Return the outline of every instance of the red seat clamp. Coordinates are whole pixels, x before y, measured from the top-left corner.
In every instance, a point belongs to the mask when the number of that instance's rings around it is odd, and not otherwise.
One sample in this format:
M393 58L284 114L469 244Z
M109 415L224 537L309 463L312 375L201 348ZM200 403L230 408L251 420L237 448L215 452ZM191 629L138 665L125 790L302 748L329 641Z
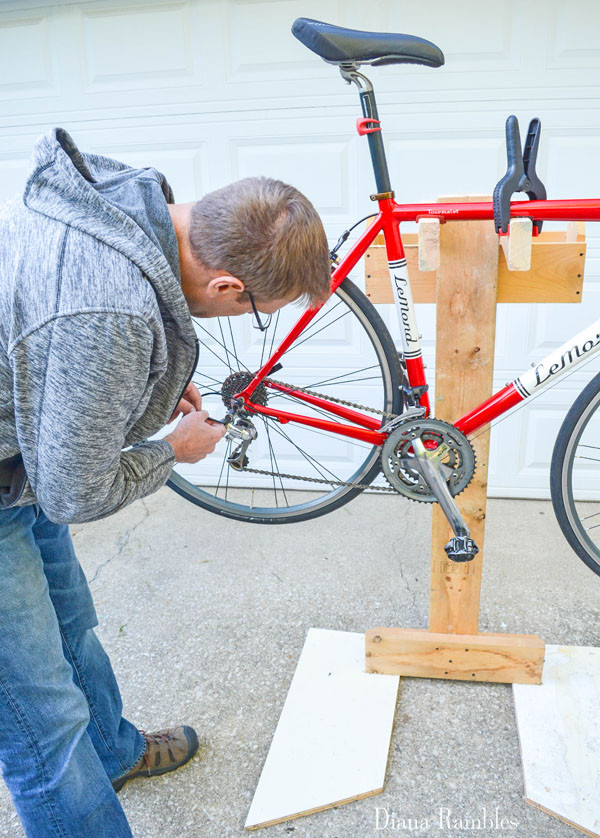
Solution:
M380 120L366 117L368 118L358 118L356 124L357 130L359 135L363 135L372 133L377 131L381 131ZM372 123L372 128L367 126Z

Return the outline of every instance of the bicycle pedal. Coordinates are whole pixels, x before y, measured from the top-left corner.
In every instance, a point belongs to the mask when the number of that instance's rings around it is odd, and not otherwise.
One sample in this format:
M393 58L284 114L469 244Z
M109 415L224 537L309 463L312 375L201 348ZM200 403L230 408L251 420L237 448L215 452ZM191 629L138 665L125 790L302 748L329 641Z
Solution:
M454 536L445 546L445 551L450 559L455 562L465 562L473 560L479 551L479 549L473 539L468 536Z

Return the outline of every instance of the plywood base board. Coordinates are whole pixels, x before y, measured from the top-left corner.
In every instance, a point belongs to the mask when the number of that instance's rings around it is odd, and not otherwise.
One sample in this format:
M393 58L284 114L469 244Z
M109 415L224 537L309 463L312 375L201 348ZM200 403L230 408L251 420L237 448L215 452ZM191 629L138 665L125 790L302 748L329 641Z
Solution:
M541 686L513 684L518 732L521 750L526 798L529 802L592 836L600 836L600 706L600 648L547 645Z
M374 676L364 672L364 634L312 628L308 633L245 824L245 829L256 829L379 793L383 790L400 677L391 675Z

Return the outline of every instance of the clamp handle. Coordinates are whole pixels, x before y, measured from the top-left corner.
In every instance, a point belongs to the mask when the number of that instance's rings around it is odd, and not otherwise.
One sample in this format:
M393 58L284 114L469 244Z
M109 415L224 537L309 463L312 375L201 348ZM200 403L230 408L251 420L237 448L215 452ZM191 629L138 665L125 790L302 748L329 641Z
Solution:
M513 192L525 192L531 200L545 200L547 196L545 187L537 175L535 167L539 145L541 126L539 118L533 118L528 126L524 154L522 150L518 120L515 115L510 115L506 122L507 172L495 186L493 196L494 218L496 232L506 234L510 220L510 203ZM533 220L536 236L541 230L543 221Z

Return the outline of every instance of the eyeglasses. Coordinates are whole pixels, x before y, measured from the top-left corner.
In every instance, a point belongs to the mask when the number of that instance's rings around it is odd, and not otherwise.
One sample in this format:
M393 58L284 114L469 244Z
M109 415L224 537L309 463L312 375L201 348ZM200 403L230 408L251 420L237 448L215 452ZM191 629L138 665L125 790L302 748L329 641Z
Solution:
M257 322L257 325L253 323L253 327L265 331L269 326L272 318L272 314L268 314L267 319L264 323L262 322L257 309L255 303L252 293L248 290L247 292L250 299L253 310L253 312Z

